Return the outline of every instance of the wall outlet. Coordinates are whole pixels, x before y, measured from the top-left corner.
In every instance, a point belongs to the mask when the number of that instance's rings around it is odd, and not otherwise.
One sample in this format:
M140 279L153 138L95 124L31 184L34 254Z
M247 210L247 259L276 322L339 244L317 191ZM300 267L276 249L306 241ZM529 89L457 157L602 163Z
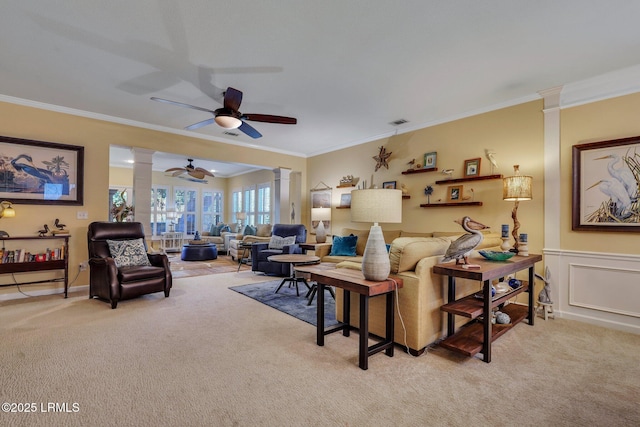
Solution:
M79 264L79 271L83 271L87 270L88 266L88 262L84 261Z
M77 219L88 219L88 212L86 211L77 211Z

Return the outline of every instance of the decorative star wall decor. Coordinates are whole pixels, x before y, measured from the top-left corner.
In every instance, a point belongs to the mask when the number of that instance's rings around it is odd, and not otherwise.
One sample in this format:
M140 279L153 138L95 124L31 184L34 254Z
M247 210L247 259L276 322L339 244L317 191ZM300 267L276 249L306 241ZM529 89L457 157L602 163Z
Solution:
M379 147L380 150L378 155L373 157L374 161L375 159L377 163L375 169L376 172L380 167L384 166L388 169L389 169L388 162L389 157L391 156L392 152L387 153L385 148L382 146Z

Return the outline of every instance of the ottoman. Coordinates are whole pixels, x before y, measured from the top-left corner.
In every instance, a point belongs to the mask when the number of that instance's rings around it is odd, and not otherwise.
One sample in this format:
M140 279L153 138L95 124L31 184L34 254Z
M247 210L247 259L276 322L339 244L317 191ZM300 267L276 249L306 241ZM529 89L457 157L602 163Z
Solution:
M181 253L181 260L186 261L195 261L210 260L217 259L217 248L215 244L201 244L195 245L189 244L187 245L183 245Z

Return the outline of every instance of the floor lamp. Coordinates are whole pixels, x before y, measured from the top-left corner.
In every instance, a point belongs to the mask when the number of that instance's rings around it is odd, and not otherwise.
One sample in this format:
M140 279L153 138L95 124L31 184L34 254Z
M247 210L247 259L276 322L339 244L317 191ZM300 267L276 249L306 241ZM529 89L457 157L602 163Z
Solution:
M316 228L316 243L326 243L326 229L324 226L324 221L331 221L331 208L312 208L311 215L312 221L318 221L318 224Z
M373 222L363 256L362 271L365 279L375 281L387 280L390 270L390 262L382 230L378 223L402 223L402 191L393 189L365 189L363 190L352 190L351 195L351 221L356 222Z
M519 240L518 239L518 231L520 227L520 223L517 218L517 212L520 200L532 200L532 177L520 175L519 165L514 165L514 176L503 178L503 200L508 201L514 201L515 203L512 213L512 218L514 222L514 227L512 233L515 243L512 251L518 253Z

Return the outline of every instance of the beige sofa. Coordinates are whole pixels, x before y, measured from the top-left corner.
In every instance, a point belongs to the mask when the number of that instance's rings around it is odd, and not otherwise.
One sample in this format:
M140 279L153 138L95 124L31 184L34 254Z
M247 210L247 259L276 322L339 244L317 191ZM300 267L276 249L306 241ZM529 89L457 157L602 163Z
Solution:
M394 340L415 356L422 354L427 346L443 337L446 332L446 316L439 308L446 302L446 278L432 272L432 267L441 261L452 240L456 239L461 233L449 232L433 232L431 237L403 237L401 232L386 232L392 234L397 233L401 235L392 240L390 251L391 274L403 279L403 287L398 290L398 303L394 310L395 316ZM370 302L369 328L371 333L381 336L385 335L385 309L384 298L373 298ZM327 255L330 248L322 247L318 248L320 253L327 252L321 258L323 262L337 262L336 267L360 269L362 256L366 242L366 237L357 243L357 257L343 257L337 258ZM472 281L457 280L456 292L458 297L472 293L481 289L481 283ZM477 249L487 249L498 250L502 241L499 233L485 233L483 242ZM358 298L351 298L351 324L357 326L359 322L359 309ZM342 290L336 289L336 308L338 319L342 321ZM343 235L354 234L368 236L368 231L344 229ZM456 316L457 326L465 323L469 320ZM398 306L402 320L398 314Z
M238 245L241 243L269 242L271 237L272 224L261 224L256 227L257 229L257 235L246 235L238 234L236 238L229 241L228 254L231 256L233 260L237 260L239 256L238 251Z

